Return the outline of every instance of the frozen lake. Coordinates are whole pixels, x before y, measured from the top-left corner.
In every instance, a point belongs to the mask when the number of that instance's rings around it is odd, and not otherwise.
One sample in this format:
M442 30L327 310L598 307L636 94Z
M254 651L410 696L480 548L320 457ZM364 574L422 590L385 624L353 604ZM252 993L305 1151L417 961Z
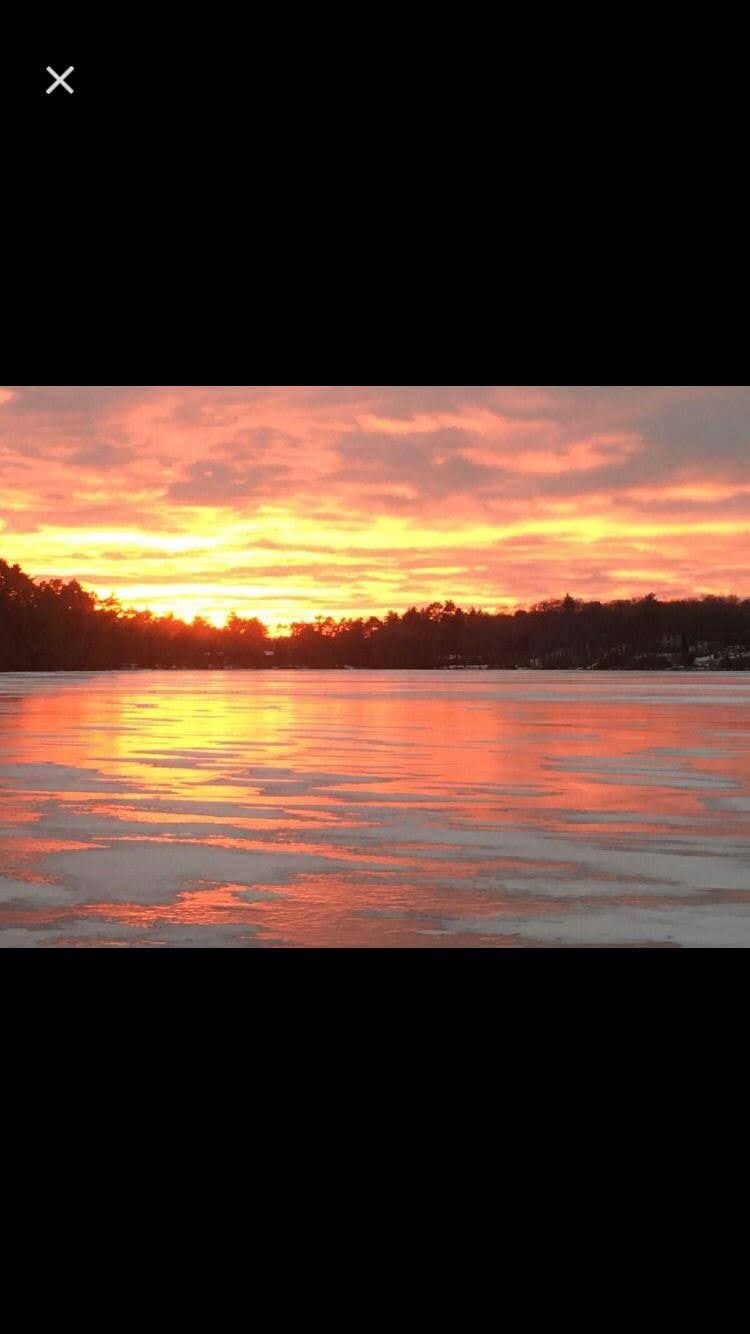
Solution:
M434 672L226 672L0 674L0 943L7 946L122 945L298 946L750 945L750 673Z

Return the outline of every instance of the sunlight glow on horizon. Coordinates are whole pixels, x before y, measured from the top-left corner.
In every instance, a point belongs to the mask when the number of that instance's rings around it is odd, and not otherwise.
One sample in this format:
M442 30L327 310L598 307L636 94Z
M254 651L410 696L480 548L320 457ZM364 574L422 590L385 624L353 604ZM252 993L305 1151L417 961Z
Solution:
M271 631L319 616L368 616L449 599L461 606L511 610L562 595L606 600L657 591L662 597L750 592L750 390L733 388L559 389L503 387L103 388L0 388L0 556L37 578L75 579L102 599L114 594L124 607L222 624L230 613L261 618Z

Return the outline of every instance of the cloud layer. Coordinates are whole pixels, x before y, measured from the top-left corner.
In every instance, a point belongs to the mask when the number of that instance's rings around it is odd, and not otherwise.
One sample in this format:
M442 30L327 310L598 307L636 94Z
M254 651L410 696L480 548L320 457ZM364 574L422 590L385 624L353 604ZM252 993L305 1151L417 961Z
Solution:
M488 608L510 607L568 591L577 596L606 598L655 591L664 597L706 592L750 594L750 389L727 387L311 387L85 387L0 388L0 554L36 575L76 577L105 596L114 591L125 603L221 621L230 610L260 615L274 626L319 613L366 614L446 597Z

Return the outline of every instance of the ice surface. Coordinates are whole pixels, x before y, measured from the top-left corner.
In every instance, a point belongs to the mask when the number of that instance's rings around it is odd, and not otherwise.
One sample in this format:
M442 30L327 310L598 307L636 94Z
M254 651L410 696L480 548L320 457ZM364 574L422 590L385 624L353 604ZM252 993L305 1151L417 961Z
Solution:
M490 672L141 672L0 675L0 943L7 946L364 945L750 945L750 675Z

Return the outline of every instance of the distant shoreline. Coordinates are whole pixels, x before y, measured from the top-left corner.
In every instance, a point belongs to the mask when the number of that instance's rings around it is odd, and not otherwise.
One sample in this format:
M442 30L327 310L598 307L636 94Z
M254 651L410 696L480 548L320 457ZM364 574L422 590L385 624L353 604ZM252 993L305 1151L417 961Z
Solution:
M133 666L111 667L101 666L10 668L0 668L0 677L14 675L50 675L105 674L187 673L216 674L234 673L270 675L276 673L325 673L366 672L410 674L417 673L443 673L490 672L507 674L517 672L551 675L590 673L595 672L599 675L631 675L638 674L656 676L687 674L698 676L709 674L743 674L749 670L746 666L731 667L683 665L660 668L635 666L605 667L580 667L528 666L501 667L478 664L460 667L346 666L310 666L294 665L253 667L249 666Z
M601 670L662 672L672 670L750 670L750 599L729 595L660 602L655 594L607 603L577 599L568 594L510 613L460 607L450 600L377 616L335 619L330 616L291 624L288 634L271 635L261 619L230 616L220 628L197 616L189 623L173 616L123 608L113 600L101 601L75 581L35 580L0 559L0 671L131 670Z

